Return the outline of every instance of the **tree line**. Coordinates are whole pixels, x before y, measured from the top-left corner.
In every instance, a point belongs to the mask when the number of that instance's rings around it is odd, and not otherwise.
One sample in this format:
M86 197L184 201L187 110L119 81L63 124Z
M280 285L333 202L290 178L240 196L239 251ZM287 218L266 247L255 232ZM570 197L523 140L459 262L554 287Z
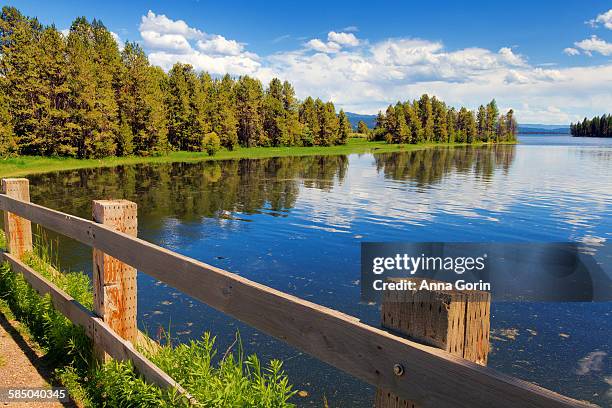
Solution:
M212 78L208 73L197 74L191 65L176 63L167 74L161 68L152 66L142 48L136 43L126 43L121 51L109 30L98 20L89 21L82 16L73 21L67 36L52 26L44 26L35 18L24 16L14 7L3 7L0 19L0 155L18 154L88 158L112 156L159 154L169 150L212 151L221 146L232 149L238 146L324 146L346 143L351 129L348 119L342 110L337 114L333 103L310 98L301 102L297 100L294 89L289 82L274 78L265 89L260 81L249 76Z
M600 117L596 116L591 119L584 118L582 122L572 123L570 125L570 131L572 136L583 137L612 137L612 114L604 114Z
M373 140L383 140L389 143L471 143L476 141L487 142L502 142L515 140L518 126L512 108L505 114L501 114L494 99L485 106L480 105L476 114L462 106L458 111L453 107L448 107L445 103L434 96L423 94L420 99L409 102L397 102L396 106L390 105L385 112L380 111L377 116L376 125L370 136ZM363 125L359 126L364 129Z

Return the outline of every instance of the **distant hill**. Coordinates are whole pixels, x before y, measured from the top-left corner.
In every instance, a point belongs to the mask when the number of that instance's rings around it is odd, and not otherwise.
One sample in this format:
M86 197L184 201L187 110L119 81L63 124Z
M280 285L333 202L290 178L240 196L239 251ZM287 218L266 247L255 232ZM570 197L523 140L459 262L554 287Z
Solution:
M356 129L359 121L362 120L365 122L369 129L375 128L374 127L376 123L376 115L366 115L348 112L346 112L346 114L353 128Z
M569 125L556 125L534 124L519 124L518 129L518 134L570 134L570 130ZM376 115L368 115L346 112L346 114L353 128L356 129L358 121L362 120L365 122L370 129L374 128L376 121Z
M570 130L569 125L555 125L533 124L519 124L518 129L519 134L555 134L570 135Z
M569 129L570 125L555 125L535 124L519 124L519 127L525 127L541 129L548 130Z

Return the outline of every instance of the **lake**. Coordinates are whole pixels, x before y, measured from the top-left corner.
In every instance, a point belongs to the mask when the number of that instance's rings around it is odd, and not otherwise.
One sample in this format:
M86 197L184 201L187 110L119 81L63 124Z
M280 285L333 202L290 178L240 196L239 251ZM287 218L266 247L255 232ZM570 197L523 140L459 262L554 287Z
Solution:
M92 199L124 198L137 202L139 210L139 237L289 293L351 314L372 325L379 325L379 306L359 303L360 241L443 241L472 242L577 241L596 251L612 239L612 140L555 136L525 135L517 146L443 148L385 154L312 157L288 157L271 159L123 166L115 168L68 171L30 176L32 202L90 219ZM529 303L503 302L492 304L492 347L488 366L574 397L606 405L612 401L612 303ZM221 354L231 344L238 329L246 353L256 352L262 359L281 358L296 389L308 391L308 397L294 400L300 406L320 406L324 396L332 406L369 407L375 390L148 277L139 273L139 325L155 337L160 327L169 328L176 341L187 341L209 330L216 335ZM63 269L91 271L91 249L63 238L59 243L59 259Z

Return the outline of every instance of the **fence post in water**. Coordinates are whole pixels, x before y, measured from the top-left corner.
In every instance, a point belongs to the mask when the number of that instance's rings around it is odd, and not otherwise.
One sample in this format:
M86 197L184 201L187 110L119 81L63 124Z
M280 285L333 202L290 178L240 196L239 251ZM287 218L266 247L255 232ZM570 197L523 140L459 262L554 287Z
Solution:
M93 270L94 312L99 316L118 334L123 338L135 344L138 337L138 332L136 320L137 310L137 273L136 269L94 248L93 253ZM126 200L93 200L93 220L129 235L137 236L137 204ZM95 335L94 336L94 348L96 356L102 361L106 360L104 351L96 346Z
M14 214L4 211L4 228L7 244L7 248L8 252L20 258L27 252L32 250L32 235L31 222ZM1 185L2 193L9 197L28 202L30 201L29 184L29 180L25 178L3 178Z
M382 326L389 331L419 343L436 347L481 365L486 365L489 348L490 310L490 293L485 291L406 290L404 291L384 291L382 305ZM402 398L381 388L376 391L375 408L418 408L414 402ZM397 366L393 368L397 376L410 375L410 367ZM417 283L418 288L422 279L409 278Z

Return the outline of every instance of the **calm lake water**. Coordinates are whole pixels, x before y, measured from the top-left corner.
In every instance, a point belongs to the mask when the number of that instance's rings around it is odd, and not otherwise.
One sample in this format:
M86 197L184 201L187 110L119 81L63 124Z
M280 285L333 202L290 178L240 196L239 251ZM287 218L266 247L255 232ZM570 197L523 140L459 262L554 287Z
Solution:
M287 158L150 165L59 172L30 177L33 202L89 218L92 199L125 198L139 203L139 237L291 294L352 314L373 325L379 325L379 306L359 304L360 241L467 241L580 241L595 251L612 239L612 140L553 136L523 136L519 146L437 149L388 154ZM612 303L493 303L492 308L492 350L488 366L571 396L607 406L612 402ZM375 390L158 282L144 274L139 274L139 318L141 327L154 334L159 326L170 328L177 342L199 337L207 329L215 334L222 353L234 340L234 334L239 329L246 353L257 352L263 359L280 358L297 389L309 392L309 398L295 398L300 406L320 406L324 396L333 407L369 407ZM64 269L91 271L91 250L74 242L61 239L59 258Z

